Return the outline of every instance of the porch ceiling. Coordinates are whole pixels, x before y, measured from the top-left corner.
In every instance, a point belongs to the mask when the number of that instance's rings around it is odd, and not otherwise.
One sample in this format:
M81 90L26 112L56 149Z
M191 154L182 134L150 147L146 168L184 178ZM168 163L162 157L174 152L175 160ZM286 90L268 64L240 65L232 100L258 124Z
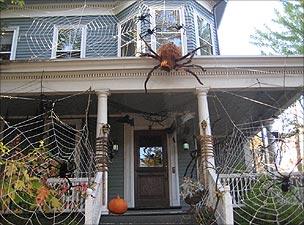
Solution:
M296 88L282 89L250 88L235 91L211 89L208 93L208 100L211 125L213 129L213 134L220 136L227 134L233 126L232 123L239 124L246 122L268 119L279 113L281 109L288 106L302 91ZM197 100L195 92L189 92L175 93L167 92L165 93L152 93L148 94L140 93L122 93L112 94L109 98L109 112L110 116L121 117L127 114L133 115L136 114L142 115L146 113L175 112L180 114L189 113L197 114ZM24 117L37 114L39 110L39 96L26 96L30 98L33 97L37 99L36 101L31 101L19 99L1 99L1 116L10 119ZM59 101L55 105L55 110L59 117L72 118L82 118L87 105L88 95L80 95ZM97 99L95 95L92 95L92 102L90 108L90 116L95 118L97 110ZM47 99L62 99L67 96L53 95L47 95ZM193 119L193 123L198 123L197 119Z

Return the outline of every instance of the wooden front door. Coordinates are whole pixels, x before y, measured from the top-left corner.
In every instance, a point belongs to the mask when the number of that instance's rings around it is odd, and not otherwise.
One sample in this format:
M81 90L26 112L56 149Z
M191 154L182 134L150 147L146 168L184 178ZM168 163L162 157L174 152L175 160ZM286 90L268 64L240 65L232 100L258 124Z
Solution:
M135 131L134 137L135 139L135 186L135 208L164 208L169 207L168 170L167 141L165 131L154 131Z

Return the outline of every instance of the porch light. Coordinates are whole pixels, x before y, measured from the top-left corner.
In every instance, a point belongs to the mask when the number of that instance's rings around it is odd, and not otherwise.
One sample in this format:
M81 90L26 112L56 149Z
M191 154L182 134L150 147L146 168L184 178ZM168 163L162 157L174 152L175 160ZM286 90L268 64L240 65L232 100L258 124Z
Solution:
M183 150L188 151L190 147L189 148L189 143L186 141L184 141L183 144Z
M114 152L118 152L119 148L118 144L114 143L113 146L113 150Z

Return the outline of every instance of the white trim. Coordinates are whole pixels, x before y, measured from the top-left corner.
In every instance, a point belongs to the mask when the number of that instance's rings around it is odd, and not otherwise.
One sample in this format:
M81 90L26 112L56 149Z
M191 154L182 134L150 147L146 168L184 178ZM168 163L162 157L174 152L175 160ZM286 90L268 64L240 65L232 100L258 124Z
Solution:
M169 184L170 207L180 206L180 200L179 183L178 162L177 141L176 131L172 134L167 134L167 138L168 148L167 150L168 154L168 170Z
M134 129L131 125L124 124L124 198L127 202L129 208L133 208L135 207L134 186Z
M214 26L210 25L213 24L210 20L200 14L195 10L194 13L194 23L195 31L196 47L198 47L200 46L199 35L198 28L199 30L198 23L198 17L199 17L203 20L204 20L209 24L210 28L210 32L212 44L212 55L215 55L215 45L216 41L214 35ZM197 51L197 55L201 55L201 51Z
M66 29L75 28L75 26L69 25L54 25L53 39L52 46L51 59L56 59L57 48L58 40L58 33L60 29ZM85 58L86 48L86 42L87 30L87 26L85 25L79 25L77 29L81 29L81 39L80 54L80 58Z
M125 0L123 1L101 2L97 2L92 3L88 2L86 4L80 3L76 3L42 4L26 4L22 7L14 6L10 6L8 9L1 11L1 18L14 18L37 17L41 17L64 16L68 16L91 15L117 15L117 14L131 5L136 1L134 0Z
M8 60L15 60L16 56L17 45L17 41L19 36L19 26L12 26L4 28L3 27L4 32L7 31L13 31L13 35L12 40L10 52L10 59Z

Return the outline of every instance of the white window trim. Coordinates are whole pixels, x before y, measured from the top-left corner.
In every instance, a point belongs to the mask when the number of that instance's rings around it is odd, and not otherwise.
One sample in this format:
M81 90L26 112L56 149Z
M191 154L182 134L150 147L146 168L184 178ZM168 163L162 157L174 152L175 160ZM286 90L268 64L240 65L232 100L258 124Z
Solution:
M194 24L195 30L196 46L199 47L200 45L199 39L198 24L198 17L199 17L207 21L208 24L209 22L211 34L212 46L212 55L215 55L215 38L213 34L214 33L214 29L212 25L212 22L200 14L196 11L194 13ZM201 51L197 51L197 55L201 55Z
M19 27L11 26L13 27L9 27L2 29L5 31L3 32L8 31L13 31L13 35L11 48L10 53L10 60L15 60L16 56L17 45L17 41L19 36Z
M58 33L60 29L64 29L75 28L75 26L69 25L54 25L53 40L52 44L52 48L51 59L56 59L57 46L58 38ZM86 45L87 27L84 25L79 25L79 28L81 28L81 43L80 54L80 58L85 58L86 49Z
M117 34L118 40L118 45L117 56L120 57L126 57L121 55L121 26L128 21L132 19L136 20L135 19L135 16L131 17L127 17L129 18L123 20L118 23L118 36ZM136 48L136 52L141 52L141 42L139 34L140 34L141 30L141 23L139 22L137 22L137 28L136 26L137 32ZM135 53L134 57L136 55Z
M182 53L184 56L187 52L187 40L186 31L185 33L183 27L181 30L180 28L181 40ZM173 7L168 6L170 7L166 7L165 10L178 10L179 12L181 24L183 24L185 27L185 22L184 7L177 7L171 6ZM163 8L161 7L151 7L150 10L151 20L150 29L152 29L156 26L155 15L155 11L158 10L163 10ZM156 50L156 39L155 35L151 35L151 47L155 52Z

